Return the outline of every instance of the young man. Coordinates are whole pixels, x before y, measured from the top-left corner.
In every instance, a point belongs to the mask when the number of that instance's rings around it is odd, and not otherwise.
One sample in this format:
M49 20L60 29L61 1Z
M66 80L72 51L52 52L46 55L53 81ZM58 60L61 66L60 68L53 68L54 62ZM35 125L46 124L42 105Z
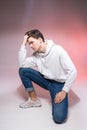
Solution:
M55 45L55 43L51 40L44 40L44 36L43 35L39 30L35 29L36 30L31 30L27 32L26 32L24 37L23 42L19 51L19 66L20 64L19 73L20 77L25 88L29 95L29 97L27 101L21 104L20 105L21 108L40 107L41 105L40 100L38 99L33 86L32 82L33 82L45 89L49 91L52 101L52 112L53 120L57 123L62 123L66 120L68 112L68 93L76 77L76 73L77 73L76 69L74 65L66 51L59 45ZM30 57L26 57L27 53L26 48L26 44L28 43L31 48L32 48L34 52ZM34 69L35 66L36 68L37 66L38 70Z

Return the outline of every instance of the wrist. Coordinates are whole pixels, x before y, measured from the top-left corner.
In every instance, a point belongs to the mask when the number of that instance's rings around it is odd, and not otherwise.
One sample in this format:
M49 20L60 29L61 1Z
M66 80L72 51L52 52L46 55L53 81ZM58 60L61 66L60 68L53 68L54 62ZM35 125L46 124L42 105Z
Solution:
M68 93L64 90L61 91L65 94L66 94Z
M24 42L23 41L22 45L26 46L26 43Z

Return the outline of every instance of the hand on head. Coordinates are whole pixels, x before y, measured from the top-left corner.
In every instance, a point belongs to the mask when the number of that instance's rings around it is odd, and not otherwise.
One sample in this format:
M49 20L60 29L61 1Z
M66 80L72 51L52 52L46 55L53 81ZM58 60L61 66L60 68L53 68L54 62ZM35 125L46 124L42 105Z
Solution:
M26 45L28 37L28 35L24 35L23 44L24 45Z

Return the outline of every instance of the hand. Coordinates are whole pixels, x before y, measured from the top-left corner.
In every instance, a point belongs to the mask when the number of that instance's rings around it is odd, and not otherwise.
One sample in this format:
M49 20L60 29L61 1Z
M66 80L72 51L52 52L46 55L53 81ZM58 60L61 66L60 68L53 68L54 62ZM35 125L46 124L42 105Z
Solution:
M62 91L56 94L54 101L55 103L59 103L63 101L63 100L66 96L67 93L63 90Z
M26 45L28 37L28 35L24 35L23 44L24 45Z

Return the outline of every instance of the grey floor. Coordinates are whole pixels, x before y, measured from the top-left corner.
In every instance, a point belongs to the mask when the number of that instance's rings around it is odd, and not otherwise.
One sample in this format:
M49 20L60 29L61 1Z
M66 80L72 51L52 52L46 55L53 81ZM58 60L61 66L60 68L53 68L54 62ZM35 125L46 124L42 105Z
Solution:
M19 108L19 104L24 101L27 97L27 94L25 94L23 87L19 81L16 79L19 77L15 77L13 78L9 77L6 79L3 78L1 82L0 83L1 84L3 88L0 88L0 129L3 130L30 130L45 130L43 129L51 130L55 129L54 130L58 129L63 130L71 130L75 129L80 130L84 129L85 130L87 129L87 112L86 114L87 106L87 84L83 84L80 86L74 86L72 90L70 91L69 96L69 113L67 122L61 125L55 124L52 119L51 112L51 105L49 93L40 88L37 87L39 86L35 86L37 94L40 99L42 103L42 107L38 108L34 108L24 109Z

